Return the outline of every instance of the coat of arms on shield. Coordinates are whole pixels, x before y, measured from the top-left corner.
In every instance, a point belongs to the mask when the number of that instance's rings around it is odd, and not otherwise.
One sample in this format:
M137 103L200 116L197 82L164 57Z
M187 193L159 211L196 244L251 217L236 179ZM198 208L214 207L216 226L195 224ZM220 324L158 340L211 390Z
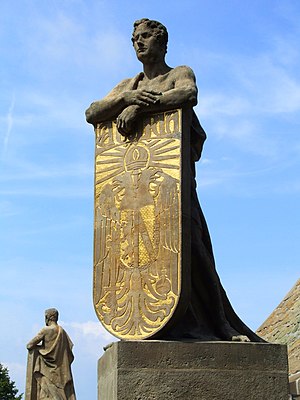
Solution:
M181 265L183 244L182 233L182 178L183 174L182 161L182 110L176 110L145 117L135 136L126 141L119 133L113 121L99 124L96 129L94 238L94 288L93 293L95 310L100 321L109 332L122 339L143 339L151 337L161 330L168 322L178 306L182 285L182 272Z

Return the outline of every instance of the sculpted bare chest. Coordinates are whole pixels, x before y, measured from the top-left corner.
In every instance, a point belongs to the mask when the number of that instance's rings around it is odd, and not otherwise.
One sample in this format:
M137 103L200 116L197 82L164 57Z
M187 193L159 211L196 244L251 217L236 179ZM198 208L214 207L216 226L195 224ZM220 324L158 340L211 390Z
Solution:
M167 73L167 74L156 77L150 80L145 78L139 81L137 89L141 89L150 90L160 92L164 92L172 89L175 87L175 83L174 78L171 73Z

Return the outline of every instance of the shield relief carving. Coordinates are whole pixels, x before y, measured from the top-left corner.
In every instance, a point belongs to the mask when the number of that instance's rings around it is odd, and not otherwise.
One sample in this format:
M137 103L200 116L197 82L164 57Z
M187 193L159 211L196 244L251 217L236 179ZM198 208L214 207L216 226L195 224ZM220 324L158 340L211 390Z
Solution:
M93 291L94 306L99 320L110 333L121 339L138 340L158 337L167 330L185 310L189 299L189 261L190 257L189 216L190 181L189 160L189 131L185 127L184 112L179 109L143 117L137 127L136 133L126 140L118 132L114 121L98 124L95 130L96 137L95 160L94 258Z

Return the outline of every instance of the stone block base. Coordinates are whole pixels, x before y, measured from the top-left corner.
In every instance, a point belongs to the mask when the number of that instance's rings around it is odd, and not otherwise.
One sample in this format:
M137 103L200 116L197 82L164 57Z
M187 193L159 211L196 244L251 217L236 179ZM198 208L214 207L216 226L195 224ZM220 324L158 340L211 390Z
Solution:
M289 391L288 386L288 369L286 347L281 345L254 343L222 342L177 342L155 341L124 341L113 343L99 360L98 367L98 400L197 400L287 400Z
M289 381L290 383L290 392L293 396L294 399L300 399L300 372L298 372L298 373L292 376L291 375Z

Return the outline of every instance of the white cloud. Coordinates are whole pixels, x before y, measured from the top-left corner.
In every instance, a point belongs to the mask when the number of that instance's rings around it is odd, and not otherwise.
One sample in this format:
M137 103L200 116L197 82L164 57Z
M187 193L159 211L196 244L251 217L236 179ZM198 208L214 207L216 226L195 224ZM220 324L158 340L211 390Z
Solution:
M117 339L106 331L100 322L87 321L85 322L61 322L61 324L68 333L70 337L74 344L74 351L75 357L79 360L84 357L84 358L88 357L90 359L90 363L96 363L98 359L103 352L105 346L112 342L118 341Z
M79 322L62 322L61 324L68 333L74 345L74 349L73 350L75 358L74 362L72 366L75 383L75 387L79 385L83 386L88 385L96 391L97 383L97 363L104 351L104 347L110 343L118 340L108 333L99 322L95 322L90 320L91 321ZM80 390L84 393L83 389Z
M74 129L86 129L87 125L85 121L84 112L84 107L88 105L83 105L78 97L75 99L72 90L61 93L59 90L50 94L42 90L32 87L29 91L27 87L22 88L19 88L18 95L19 102L23 104L22 114L16 114L16 118L15 125L20 128L26 126L32 131L38 127L40 135L44 128L51 126L56 128L53 131L53 135L58 131L65 130L65 134L74 134ZM30 141L31 137L26 137L26 141Z
M298 42L283 36L274 35L268 39L268 49L263 52L252 53L252 55L234 54L201 54L201 60L205 60L205 67L213 80L214 76L218 76L217 81L222 84L214 84L209 87L200 88L200 101L196 110L207 132L209 138L213 138L217 141L217 145L230 151L237 149L260 158L264 157L267 163L278 161L284 165L290 162L291 157L295 158L293 142L298 141L296 122L300 109L300 78L298 64L299 59ZM284 138L289 134L288 143ZM223 76L219 77L220 72Z
M104 329L100 322L91 321L88 321L84 322L62 322L61 325L67 329L71 329L76 336L81 337L97 339L108 340L113 341L111 340L116 340L116 338L110 334L109 333L109 332Z
M205 158L201 158L200 163L204 165L205 164L212 164L213 162L213 160L211 159Z
M201 98L200 102L196 109L202 117L210 117L215 118L219 115L232 116L237 116L249 112L250 107L249 100L238 95L234 96L229 96L224 93L220 92L219 93L214 91L214 93L208 93L205 97Z
M264 54L258 54L251 57L235 56L228 57L226 54L221 58L222 68L227 71L231 79L220 89L213 88L213 92L208 92L201 96L199 107L199 113L205 117L210 117L215 118L219 115L230 116L251 115L253 116L266 117L270 114L287 113L294 113L300 111L300 78L293 70L284 65L276 59L275 54L266 53Z
M12 129L13 123L13 113L15 105L15 96L13 93L11 102L6 119L7 127L6 131L4 135L3 146L2 153L2 157L5 157L7 150Z
M35 33L34 40L30 37L23 43L28 47L31 57L27 59L28 65L31 69L35 68L38 63L41 67L36 71L38 75L42 77L43 71L42 66L48 67L47 76L54 76L60 71L65 71L69 68L75 69L83 73L88 81L90 78L89 73L92 71L106 70L111 72L124 69L124 65L130 65L133 59L130 56L130 40L113 24L106 17L106 12L101 13L96 25L89 31L86 24L82 21L81 16L75 17L74 13L72 17L59 10L53 17L39 15L35 22L34 27ZM82 3L82 12L86 11L87 6ZM128 55L125 60L124 54Z
M277 35L276 34L273 38L274 53L274 57L279 60L280 60L281 64L288 67L288 66L292 66L298 63L299 59L299 51L297 51L297 44L298 38L296 39L290 36L284 37Z
M11 167L12 171L8 171L5 175L0 176L0 181L4 182L17 180L24 181L24 180L29 181L49 179L55 179L76 177L77 179L88 177L93 175L93 168L92 164L74 163L63 163L59 166L55 165L46 165L36 164L29 161L20 160L16 160Z
M293 72L283 66L276 60L272 54L258 56L251 60L246 60L240 67L239 77L248 91L248 95L252 97L252 106L250 111L256 114L260 115L284 113L294 113L300 111L300 82L298 77L294 76Z
M17 169L15 164L12 168L7 168L7 173L3 172L0 176L0 182L2 182L0 193L3 196L23 196L36 197L61 198L93 198L93 170L91 166L78 163L73 165L68 164L64 165L63 163L57 167L53 166L49 166L49 168L45 168L39 164L33 164L29 167L24 161L24 169L21 162ZM1 202L0 207L8 216L9 210L9 204L6 202Z

